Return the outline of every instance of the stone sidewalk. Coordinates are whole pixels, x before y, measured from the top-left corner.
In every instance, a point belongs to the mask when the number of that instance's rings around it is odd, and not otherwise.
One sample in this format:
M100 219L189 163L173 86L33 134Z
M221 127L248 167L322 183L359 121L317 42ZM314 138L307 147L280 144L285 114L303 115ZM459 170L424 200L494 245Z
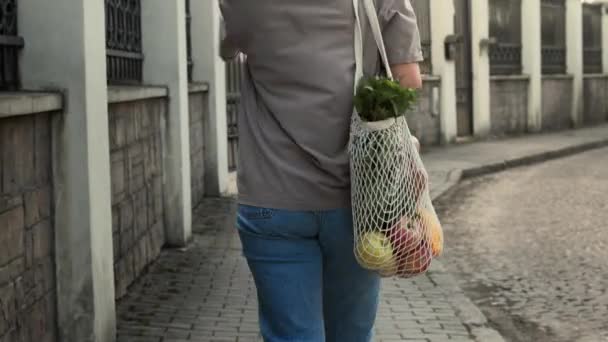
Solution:
M517 166L524 165L564 156L603 146L608 146L608 124L594 127L551 133L528 135L517 138L489 140L423 151L422 157L430 175L432 197L435 198L443 193L463 177L470 177L498 171Z
M237 341L260 341L258 334L255 289L247 267L240 253L240 243L233 227L235 204L232 198L209 200L195 211L194 240L189 248L181 250L165 250L143 278L138 281L118 304L118 342ZM496 331L489 327L486 319L457 286L455 281L439 262L434 261L432 268L426 275L408 280L388 280L384 282L375 342L404 341L475 341L486 342L503 341ZM479 142L425 151L423 157L430 174L433 197L437 197L458 182L460 178L499 170L508 167L531 163L596 147L608 145L608 125L599 127L512 139Z
M196 211L195 242L186 250L166 250L148 272L119 303L119 342L157 341L259 341L258 334L255 289L247 267L240 253L240 243L232 225L235 206L233 199L209 200ZM379 312L376 341L472 341L469 332L457 316L457 307L466 300L459 289L453 287L454 282L444 277L444 270L437 266L429 275L410 280L389 280L384 283L381 308Z

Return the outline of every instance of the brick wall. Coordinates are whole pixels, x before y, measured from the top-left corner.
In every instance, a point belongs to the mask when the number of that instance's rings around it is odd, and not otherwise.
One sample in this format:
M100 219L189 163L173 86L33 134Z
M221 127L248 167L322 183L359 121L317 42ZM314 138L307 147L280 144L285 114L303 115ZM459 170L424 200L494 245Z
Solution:
M429 146L439 144L440 140L440 120L439 115L432 115L432 93L434 87L440 87L440 81L432 80L425 80L423 84L423 88L420 90L417 104L413 110L408 113L406 117L411 133L417 137L423 145Z
M113 241L116 294L118 299L125 294L128 286L140 275L147 265L157 257L165 241L163 220L161 119L166 113L166 99L149 99L109 105L110 156L111 160Z
M191 188L192 206L195 207L201 203L205 194L204 181L204 119L207 115L208 107L207 103L208 99L208 92L192 92L189 96L190 139L191 175Z
M54 342L56 337L56 304L54 250L54 236L52 202L51 129L51 113L39 114L0 119L0 341L13 342Z
M608 122L608 76L602 77L586 77L584 80L584 91L583 95L584 107L583 115L584 123L590 125Z
M572 78L553 78L551 77L542 79L542 130L558 130L572 128L571 112L572 102Z
M491 105L491 134L498 136L509 134L517 134L526 132L527 127L528 107L528 92L529 80L524 79L493 78L490 85Z

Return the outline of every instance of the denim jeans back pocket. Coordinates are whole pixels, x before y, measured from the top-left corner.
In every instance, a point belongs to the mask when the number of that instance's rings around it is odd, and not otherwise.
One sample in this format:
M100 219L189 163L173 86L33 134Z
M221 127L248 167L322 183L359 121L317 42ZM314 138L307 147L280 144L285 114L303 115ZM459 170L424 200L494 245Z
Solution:
M269 220L273 218L275 210L274 209L254 207L250 206L240 205L238 211L239 215L248 220Z
M239 205L237 213L237 227L243 233L252 234L268 238L279 238L302 239L315 238L318 234L318 220L314 213L301 211L291 211L250 206L246 205Z

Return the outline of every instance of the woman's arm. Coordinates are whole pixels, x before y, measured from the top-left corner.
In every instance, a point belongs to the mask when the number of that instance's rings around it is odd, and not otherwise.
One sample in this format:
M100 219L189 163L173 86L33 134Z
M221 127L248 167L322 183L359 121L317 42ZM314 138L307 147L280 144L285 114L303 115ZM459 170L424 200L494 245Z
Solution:
M419 67L418 63L406 63L402 64L398 64L390 66L395 80L399 81L400 85L404 87L409 88L418 89L422 87L422 81Z
M389 61L394 78L399 81L402 86L416 89L422 86L421 76L418 64L423 58L417 19L412 6L409 0L377 0L379 7L379 17Z

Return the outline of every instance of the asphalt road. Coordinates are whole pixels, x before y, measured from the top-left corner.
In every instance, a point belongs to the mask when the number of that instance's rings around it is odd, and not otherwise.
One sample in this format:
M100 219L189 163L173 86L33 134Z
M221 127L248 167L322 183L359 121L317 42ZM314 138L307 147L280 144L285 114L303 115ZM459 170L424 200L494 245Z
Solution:
M604 148L582 154L529 167L515 169L484 177L466 181L440 199L436 204L446 232L446 247L444 263L456 277L468 296L481 308L493 325L508 341L523 342L597 342L608 341L608 149Z

